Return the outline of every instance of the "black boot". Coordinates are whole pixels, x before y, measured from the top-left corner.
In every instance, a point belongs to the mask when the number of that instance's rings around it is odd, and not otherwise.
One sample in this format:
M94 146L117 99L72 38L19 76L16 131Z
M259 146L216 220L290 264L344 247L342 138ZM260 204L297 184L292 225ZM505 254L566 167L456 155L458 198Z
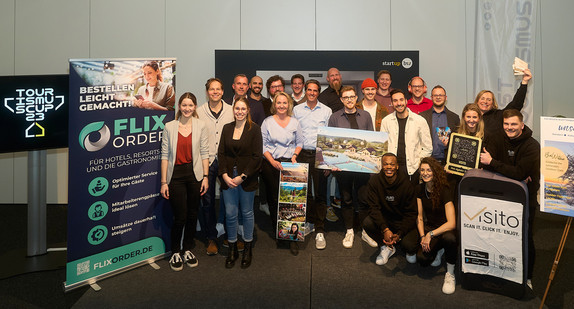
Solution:
M238 258L239 254L238 253L237 246L237 242L232 243L230 242L229 241L229 246L228 255L225 262L225 267L227 268L231 268L234 266L235 262Z
M251 264L252 258L252 242L245 242L245 244L242 259L241 264L241 268L246 269L244 268L248 268Z

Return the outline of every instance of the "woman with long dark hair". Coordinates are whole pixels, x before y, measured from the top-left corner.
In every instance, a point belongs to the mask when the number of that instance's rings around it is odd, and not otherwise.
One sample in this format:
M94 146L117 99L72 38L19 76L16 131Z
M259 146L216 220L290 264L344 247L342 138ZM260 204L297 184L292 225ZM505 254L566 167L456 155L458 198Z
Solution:
M145 84L139 88L136 95L136 99L133 104L135 107L147 109L162 110L174 110L175 98L175 92L173 87L171 84L163 82L163 78L160 66L156 61L145 62L142 68Z
M160 192L163 197L169 200L173 210L174 218L171 233L171 252L170 267L175 271L183 270L183 264L193 267L198 266L198 260L191 251L195 234L200 197L208 190L209 150L209 140L207 127L204 122L197 118L196 107L196 98L191 92L186 92L180 97L175 120L169 122L165 125L162 137L161 172L161 187ZM183 247L180 246L183 235Z
M421 160L420 169L420 175L422 182L418 187L417 200L418 213L416 229L408 233L403 242L413 244L419 244L417 253L412 255L407 254L407 261L412 264L418 261L421 266L440 266L443 252L447 263L447 271L442 289L443 293L448 294L454 293L455 287L454 265L456 261L457 252L456 227L456 218L453 197L446 178L446 174L441 164L435 159L431 157L426 157Z
M232 268L238 257L237 241L238 221L238 212L241 211L243 220L243 236L245 243L241 265L242 269L250 266L252 259L252 246L254 223L253 205L255 193L258 187L258 175L261 167L262 147L262 139L260 127L250 119L249 101L245 98L240 98L233 103L233 110L235 121L227 124L223 127L218 151L219 169L226 213L226 228L228 236L229 250L225 264L226 268Z

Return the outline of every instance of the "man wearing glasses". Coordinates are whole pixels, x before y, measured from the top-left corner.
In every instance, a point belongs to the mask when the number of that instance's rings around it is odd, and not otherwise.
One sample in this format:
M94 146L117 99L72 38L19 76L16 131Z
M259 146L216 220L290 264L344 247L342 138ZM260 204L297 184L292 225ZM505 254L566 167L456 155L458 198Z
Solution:
M272 75L266 82L266 86L269 97L263 100L263 106L266 117L271 116L271 111L270 111L275 93L284 91L285 83L284 79L278 75Z
M433 148L432 157L436 159L444 165L445 163L445 150L449 141L450 133L457 132L460 121L460 117L455 113L449 110L446 106L446 102L447 98L445 89L442 86L438 85L431 90L432 105L433 104L431 109L424 111L419 114L421 116L427 121L431 135Z
M416 76L411 79L408 84L408 90L411 94L411 98L407 101L407 107L414 113L418 114L423 111L427 110L431 108L433 104L431 100L425 97L427 91L427 87L425 81L420 77Z

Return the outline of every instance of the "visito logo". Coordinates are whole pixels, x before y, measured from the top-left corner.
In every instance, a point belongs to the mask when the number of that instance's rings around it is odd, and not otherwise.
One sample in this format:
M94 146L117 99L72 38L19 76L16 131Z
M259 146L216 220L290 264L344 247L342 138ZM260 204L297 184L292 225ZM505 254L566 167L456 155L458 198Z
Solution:
M103 121L87 124L81 131L79 137L79 142L82 148L88 151L93 152L97 151L101 149L106 146L110 139L111 135L110 130ZM98 140L94 142L90 141L90 136L96 132L99 133L100 136Z

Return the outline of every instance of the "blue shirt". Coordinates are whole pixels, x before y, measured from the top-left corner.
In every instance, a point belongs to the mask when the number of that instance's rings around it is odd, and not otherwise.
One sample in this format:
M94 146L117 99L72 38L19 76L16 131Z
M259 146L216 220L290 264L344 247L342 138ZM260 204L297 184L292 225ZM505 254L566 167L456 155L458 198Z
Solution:
M327 126L330 117L332 113L332 109L319 102L318 102L314 109L309 108L307 103L296 105L293 110L294 117L299 121L299 129L298 129L302 136L303 142L302 148L308 150L316 151L317 133L317 128L320 127Z
M281 127L274 118L273 116L268 116L263 122L261 127L263 143L263 153L269 152L274 159L285 158L291 158L293 155L296 147L302 147L303 141L301 135L297 133L299 122L293 116L285 128Z
M446 146L440 141L439 136L439 131L444 134L444 130L449 130L449 135L451 130L448 126L447 119L447 115L445 111L438 113L433 109L432 114L432 128L431 133L433 150L432 151L432 157L436 159L441 160L445 158L445 150Z

